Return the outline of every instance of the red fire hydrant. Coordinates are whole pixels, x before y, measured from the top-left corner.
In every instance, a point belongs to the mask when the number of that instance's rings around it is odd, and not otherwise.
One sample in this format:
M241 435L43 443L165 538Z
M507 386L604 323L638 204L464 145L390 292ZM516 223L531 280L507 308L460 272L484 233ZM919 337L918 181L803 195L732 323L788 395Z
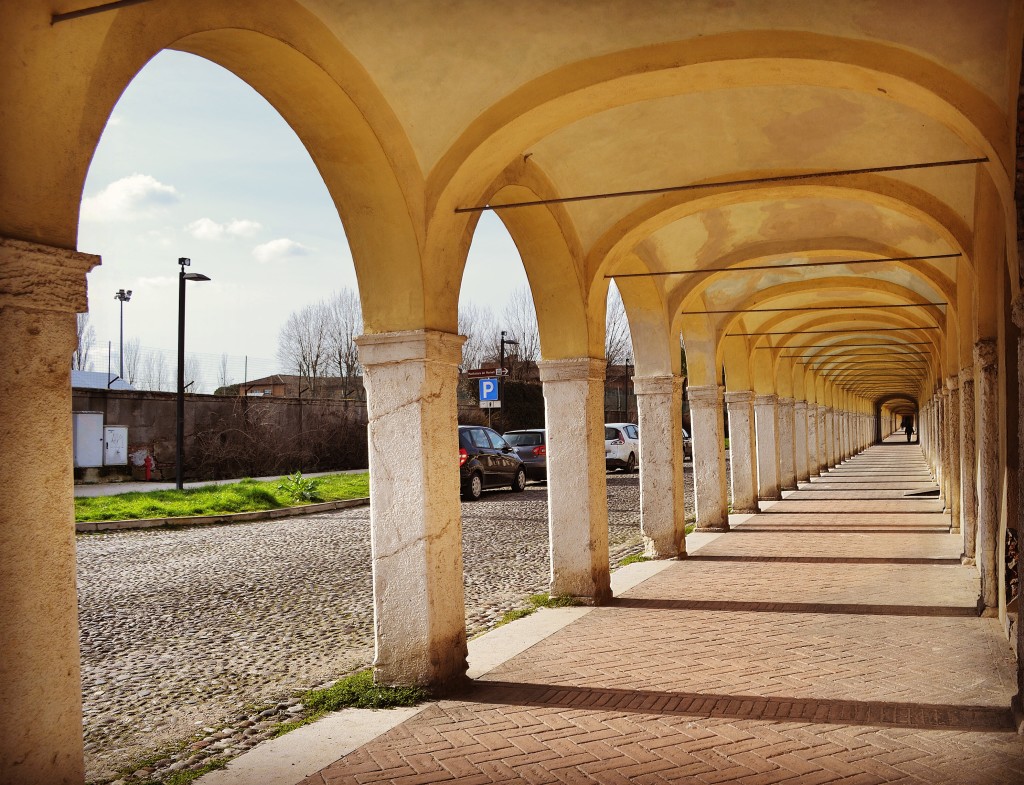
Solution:
M153 459L150 455L146 455L144 460L145 474L145 480L148 482L151 478L151 472L153 465Z

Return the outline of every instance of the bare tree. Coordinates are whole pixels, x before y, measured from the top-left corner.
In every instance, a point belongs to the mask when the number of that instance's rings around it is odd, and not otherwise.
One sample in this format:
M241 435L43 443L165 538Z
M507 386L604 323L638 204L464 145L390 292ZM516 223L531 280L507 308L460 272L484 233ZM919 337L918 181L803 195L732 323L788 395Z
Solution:
M301 376L306 387L314 397L320 392L320 379L326 375L335 364L331 345L330 310L325 302L317 302L292 313L281 330L277 354L279 360L284 366L295 370Z
M231 383L231 378L229 374L229 358L227 353L222 353L218 369L218 388L228 387Z
M488 307L470 302L459 306L458 325L459 333L467 338L462 348L463 368L468 370L480 367L493 356L493 350L497 343L498 329L493 311Z
M139 339L135 338L129 340L124 346L124 380L134 386L139 381L142 361L142 352Z
M202 364L200 359L194 354L186 354L184 369L184 383L188 391L192 393L196 393L200 391L203 385L202 370Z
M627 362L632 362L633 356L630 330L623 302L620 294L613 283L609 288L607 299L606 318L605 352L606 360L609 365L622 365Z
M502 313L502 323L510 338L518 342L510 354L509 377L515 380L522 380L525 376L526 369L530 363L534 363L540 358L541 348L538 323L531 293L528 287L522 286L514 289ZM495 343L500 343L500 332L494 339ZM501 348L496 346L495 355Z
M350 395L355 386L355 379L361 375L362 370L358 358L358 349L354 339L362 334L363 326L360 299L357 292L349 287L345 287L331 298L327 304L331 350L336 363L339 376L344 380L346 395Z
M76 334L76 348L72 356L72 370L90 370L89 353L91 347L95 340L95 328L89 324L89 313L77 313Z
M166 357L162 351L157 349L152 349L145 353L141 370L138 376L142 389L157 391L172 391L174 386Z

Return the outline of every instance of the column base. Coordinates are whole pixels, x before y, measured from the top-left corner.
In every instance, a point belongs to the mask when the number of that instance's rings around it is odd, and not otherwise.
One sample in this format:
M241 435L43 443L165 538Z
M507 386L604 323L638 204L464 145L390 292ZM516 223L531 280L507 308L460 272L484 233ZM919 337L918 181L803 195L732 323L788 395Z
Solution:
M759 495L759 501L781 501L782 499L781 493L775 495Z
M979 616L982 618L994 618L998 617L998 608L989 607L985 607L980 610Z
M583 607L597 607L606 605L610 603L613 597L610 587L606 593L602 593L596 596L558 595L552 594L551 597L560 596L570 596L573 602L573 605Z
M740 515L738 514L760 514L760 508L752 508L750 509L733 509L730 514Z
M1015 727L1018 734L1024 736L1024 697L1019 693L1011 699L1011 710Z
M728 523L723 523L712 526L697 526L694 530L695 532L706 533L722 533L730 531L730 527Z
M960 559L963 566L976 566L976 561L974 557L969 557L965 555L961 555Z

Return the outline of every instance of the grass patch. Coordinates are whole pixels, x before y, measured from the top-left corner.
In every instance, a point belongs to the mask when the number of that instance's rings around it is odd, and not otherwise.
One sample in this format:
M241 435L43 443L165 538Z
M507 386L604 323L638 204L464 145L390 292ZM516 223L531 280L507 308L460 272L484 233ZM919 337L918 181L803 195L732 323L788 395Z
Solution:
M649 557L644 556L641 552L624 557L619 563L620 567L635 563L638 563L650 561Z
M696 528L696 524L695 523L686 523L684 530L685 535L688 535L694 532Z
M540 608L546 608L569 607L579 605L578 601L574 597L567 595L561 595L552 597L547 593L533 594L527 599L528 607L507 611L494 626L499 627L516 620L530 615Z
M187 785L207 773L223 768L228 763L227 759L214 758L208 761L198 768L191 770L182 770L174 772L163 780L163 785Z
M300 719L282 723L276 729L275 736L280 736L312 722L329 713L344 708L361 708L384 709L416 705L429 697L428 691L418 687L392 686L375 684L371 670L364 670L352 674L326 688L307 691L302 696L302 701L307 713Z
M263 482L248 479L225 485L211 485L181 490L165 490L149 492L133 492L103 497L79 497L75 499L75 522L92 522L117 520L214 515L275 509L296 505L289 491L280 486L286 482L282 479ZM329 501L367 497L369 492L368 473L329 475L316 478L316 497L323 501Z

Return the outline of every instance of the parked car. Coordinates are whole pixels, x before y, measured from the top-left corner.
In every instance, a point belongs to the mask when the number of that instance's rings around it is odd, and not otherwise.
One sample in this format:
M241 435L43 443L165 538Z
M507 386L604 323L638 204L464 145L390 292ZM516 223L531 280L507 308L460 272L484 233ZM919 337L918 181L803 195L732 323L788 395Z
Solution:
M522 429L504 433L504 438L515 450L524 463L528 479L541 480L546 480L546 433L544 429Z
M606 469L620 468L627 472L632 472L636 470L639 453L639 436L637 424L632 423L605 423Z
M684 460L693 458L692 447L692 440L690 435L684 427L682 430Z
M524 491L526 483L526 472L524 464L512 446L495 431L484 426L459 425L459 459L461 492L464 499L477 500L485 488L509 486L515 492Z

